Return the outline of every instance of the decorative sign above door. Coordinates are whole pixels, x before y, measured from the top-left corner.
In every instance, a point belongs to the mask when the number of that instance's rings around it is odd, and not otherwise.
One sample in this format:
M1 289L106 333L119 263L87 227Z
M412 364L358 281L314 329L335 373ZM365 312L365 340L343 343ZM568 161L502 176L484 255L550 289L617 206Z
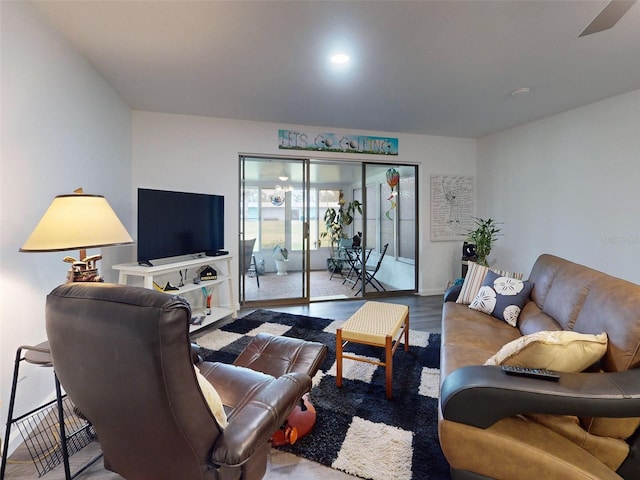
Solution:
M284 149L318 151L342 153L350 153L384 155L398 155L398 139L389 137L379 137L360 135L346 135L313 131L284 130L280 129L278 135L278 141L279 149Z

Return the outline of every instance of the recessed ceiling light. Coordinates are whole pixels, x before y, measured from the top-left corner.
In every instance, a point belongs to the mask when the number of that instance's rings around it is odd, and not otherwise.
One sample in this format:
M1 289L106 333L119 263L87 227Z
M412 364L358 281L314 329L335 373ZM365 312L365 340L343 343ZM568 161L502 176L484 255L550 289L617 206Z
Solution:
M513 96L524 95L530 93L530 88L526 87L522 87L524 88L519 88L511 92L512 97Z
M350 61L350 57L346 54L342 53L337 53L339 54L335 54L330 57L331 62L337 64L345 64L349 62Z

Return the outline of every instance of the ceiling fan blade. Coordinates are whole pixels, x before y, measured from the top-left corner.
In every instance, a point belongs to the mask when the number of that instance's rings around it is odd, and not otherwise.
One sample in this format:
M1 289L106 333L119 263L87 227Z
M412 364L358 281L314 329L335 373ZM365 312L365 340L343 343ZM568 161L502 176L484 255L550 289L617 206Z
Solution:
M637 0L612 0L594 19L582 32L579 37L595 33L612 28Z

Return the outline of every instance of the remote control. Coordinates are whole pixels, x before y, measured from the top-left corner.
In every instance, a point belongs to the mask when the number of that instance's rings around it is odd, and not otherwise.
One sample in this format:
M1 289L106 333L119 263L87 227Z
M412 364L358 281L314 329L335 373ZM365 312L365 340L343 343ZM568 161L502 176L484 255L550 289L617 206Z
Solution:
M502 366L502 371L509 375L523 376L547 380L557 381L560 379L560 375L555 372L543 369L528 368L524 367L510 366Z

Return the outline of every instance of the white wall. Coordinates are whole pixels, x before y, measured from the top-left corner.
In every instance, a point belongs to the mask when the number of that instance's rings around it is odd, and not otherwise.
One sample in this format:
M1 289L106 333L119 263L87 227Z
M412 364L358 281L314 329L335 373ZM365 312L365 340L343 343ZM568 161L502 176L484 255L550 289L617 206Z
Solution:
M87 192L104 194L131 233L135 234L135 188L146 187L218 193L226 196L227 219L226 242L233 254L237 251L238 211L238 153L287 155L287 151L277 149L277 130L296 126L144 112L131 112L105 81L25 2L0 2L2 56L1 105L0 225L0 420L6 418L14 354L17 346L44 341L44 305L46 293L64 280L66 267L60 254L22 254L17 252L55 195L70 192L81 185ZM504 221L504 233L490 259L503 267L528 272L539 253L551 252L639 283L636 255L640 241L638 182L640 172L640 90L477 140L390 134L400 139L398 162L420 164L420 293L440 294L447 281L459 275L460 242L429 242L429 178L431 174L476 174L477 215ZM25 411L52 393L51 370L26 366L19 386L18 410ZM102 272L112 281L116 280L110 264L134 259L133 247L105 248ZM346 159L386 162L390 159L353 155ZM383 136L385 132L339 131ZM325 153L319 158L339 158Z
M640 90L622 95L480 139L478 143L478 215L504 221L504 235L496 244L495 252L489 257L497 264L528 273L538 255L545 252L558 255L640 284L638 257L640 245Z
M1 110L0 221L0 419L6 418L14 354L17 346L44 341L44 305L46 293L64 280L66 267L60 254L22 254L17 252L55 195L70 192L81 185L87 192L104 194L131 233L135 234L135 188L146 187L218 193L226 196L227 219L226 244L236 254L238 223L238 153L286 155L290 152L277 149L277 129L297 126L142 112L133 113L85 60L72 49L26 2L0 2L2 57ZM439 294L449 280L459 275L460 242L429 242L429 178L431 174L476 174L477 215L503 221L503 234L490 258L497 266L527 272L541 252L554 253L640 284L636 258L640 237L638 186L640 171L640 90L477 140L394 134L400 141L399 163L420 164L420 293ZM52 371L26 365L21 376L17 409L25 411L52 394ZM104 249L103 273L114 282L111 264L134 259L134 247ZM341 131L325 126L327 132L381 135L385 132ZM346 159L386 162L390 159L352 155ZM339 158L325 152L319 158Z
M291 151L279 150L277 141L278 129L296 129L293 125L251 122L193 116L135 111L133 115L133 174L132 197L138 187L156 188L225 195L226 247L232 254L237 254L238 245L239 187L239 153L266 154L286 156L292 155ZM429 179L431 174L460 174L473 175L475 171L475 140L428 136L342 130L338 131L329 127L314 127L337 133L352 133L397 137L399 141L399 155L390 161L418 164L420 169L420 230L423 241L420 246L419 291L425 294L437 294L443 291L448 281L460 275L461 242L429 242ZM355 154L345 159L390 162L389 157L378 158ZM346 158L327 153L314 154L314 158Z
M45 340L44 304L47 293L64 281L68 265L62 262L65 253L29 254L18 252L55 195L72 192L76 187L84 187L85 192L104 194L127 228L132 227L134 216L130 199L131 181L131 111L86 61L52 30L27 2L0 2L1 12L2 75L1 92L0 235L0 385L2 437L8 407L14 356L18 345L33 345ZM51 369L25 365L21 370L17 408L20 413L38 405L53 392L53 378ZM111 273L110 264L122 260L122 249L128 259L130 247L104 249L103 273Z

